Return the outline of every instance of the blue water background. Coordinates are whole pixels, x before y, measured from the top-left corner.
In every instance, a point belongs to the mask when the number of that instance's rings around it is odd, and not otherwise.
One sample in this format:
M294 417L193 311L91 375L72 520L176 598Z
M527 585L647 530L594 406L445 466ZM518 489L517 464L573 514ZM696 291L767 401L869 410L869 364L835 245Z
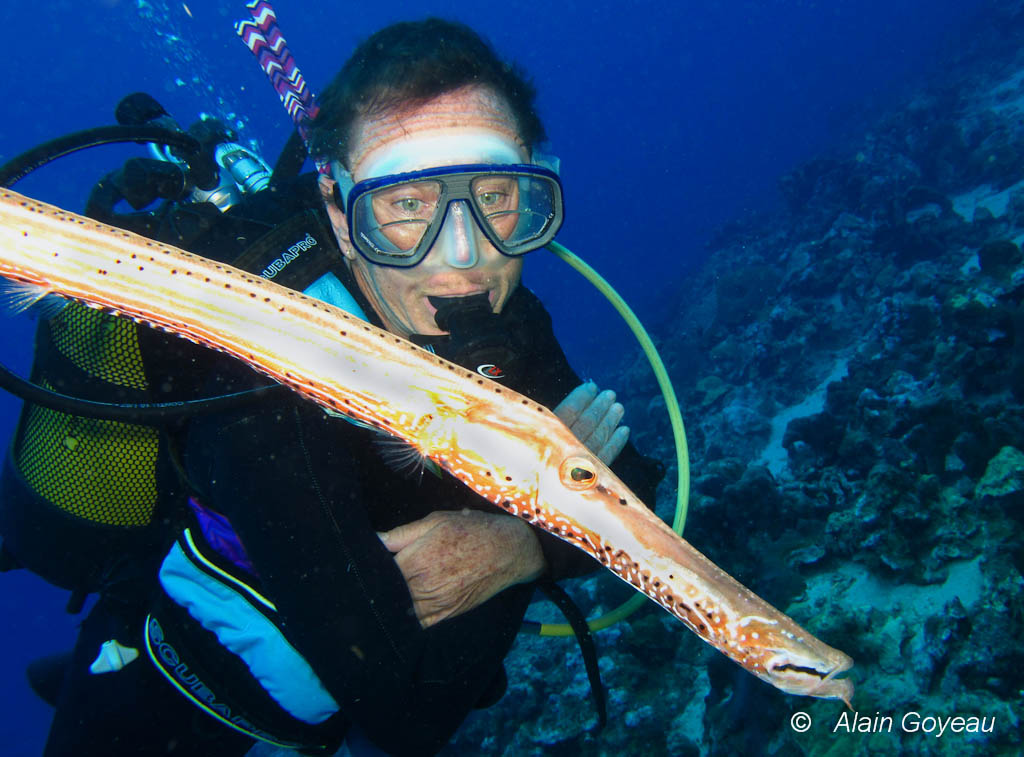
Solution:
M914 85L940 74L959 37L985 9L985 2L912 0L710 2L706 3L623 2L501 3L419 2L412 17L397 3L314 3L278 0L278 17L299 63L316 92L332 75L358 41L389 22L432 14L463 20L483 32L505 56L514 58L532 74L540 89L540 107L555 151L562 159L568 219L559 239L594 265L654 329L673 309L672 284L702 259L704 244L716 227L749 212L776 207L775 183L782 173L857 131ZM8 3L3 18L7 38L6 75L1 80L0 160L4 161L41 141L79 129L113 122L113 109L122 94L149 91L187 126L201 111L238 120L243 141L254 140L272 163L290 130L274 92L232 30L232 21L246 15L243 2L168 3L163 0L80 0L76 2ZM0 693L0 755L39 754L50 714L25 686L22 671L29 658L70 645L76 619L61 613L66 596L27 574L0 575L0 643L5 652ZM573 273L544 253L535 253L527 266L526 280L546 301L577 370L615 388L615 374L633 347L612 312ZM94 180L142 148L107 147L61 161L18 184L18 191L79 211ZM30 366L32 323L25 316L4 321L0 360L24 372ZM0 398L0 434L8 439L19 404L5 395Z

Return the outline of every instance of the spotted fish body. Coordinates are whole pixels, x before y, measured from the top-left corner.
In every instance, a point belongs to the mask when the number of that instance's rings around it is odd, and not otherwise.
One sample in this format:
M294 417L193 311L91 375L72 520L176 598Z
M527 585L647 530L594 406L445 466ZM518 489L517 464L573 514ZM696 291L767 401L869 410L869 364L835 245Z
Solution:
M160 328L235 356L333 412L341 412L407 442L495 505L581 548L678 618L695 633L757 676L787 692L850 701L852 682L834 677L852 666L850 658L820 641L737 582L663 524L548 408L327 304L242 271L30 199L9 190L0 190L0 275Z

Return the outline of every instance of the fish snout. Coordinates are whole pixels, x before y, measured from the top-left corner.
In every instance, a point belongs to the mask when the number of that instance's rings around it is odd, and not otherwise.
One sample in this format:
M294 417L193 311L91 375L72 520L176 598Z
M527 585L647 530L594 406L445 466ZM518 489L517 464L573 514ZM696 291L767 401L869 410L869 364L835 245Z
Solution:
M855 685L850 679L835 677L850 669L853 664L852 658L840 651L818 642L824 649L821 654L794 652L790 650L781 651L770 660L765 666L766 677L771 684L788 693L823 698L841 699L849 708Z

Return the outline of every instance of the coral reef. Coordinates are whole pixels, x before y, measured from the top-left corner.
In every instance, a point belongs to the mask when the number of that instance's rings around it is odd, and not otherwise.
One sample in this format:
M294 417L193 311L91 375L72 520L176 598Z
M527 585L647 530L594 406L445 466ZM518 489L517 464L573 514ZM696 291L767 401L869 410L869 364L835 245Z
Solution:
M1015 1L994 8L999 24L962 54L940 84L915 96L841 151L797 167L779 182L788 212L733 225L716 235L707 262L678 291L679 311L660 328L660 346L680 393L689 430L694 484L687 538L736 577L856 661L854 707L870 728L845 729L839 703L783 696L696 641L668 616L651 609L597 636L610 710L610 724L599 733L584 674L572 641L523 637L509 660L511 691L498 706L473 716L444 754L542 755L871 754L1020 753L1020 695L1024 685L1024 537L1024 191L1024 55L1012 39L1024 32L1024 13ZM652 380L640 364L626 369L630 422L643 448L673 459ZM992 733L931 732L901 720L909 712L923 717L989 718ZM623 596L612 578L595 578L572 588L577 597L604 610ZM801 709L815 722L806 734L791 730L789 716Z

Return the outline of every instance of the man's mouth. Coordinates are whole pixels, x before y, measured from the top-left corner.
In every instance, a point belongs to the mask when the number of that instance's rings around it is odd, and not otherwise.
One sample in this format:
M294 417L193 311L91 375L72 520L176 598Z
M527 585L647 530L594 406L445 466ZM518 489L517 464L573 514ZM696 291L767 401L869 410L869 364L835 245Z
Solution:
M471 295L452 297L428 297L429 304L435 309L434 320L437 327L444 333L453 333L457 327L460 332L464 333L467 326L476 327L471 325L489 321L493 311L487 292L480 292Z
M436 313L437 307L430 301L434 299L450 299L472 297L478 295L486 295L489 303L493 308L494 290L476 288L462 292L448 292L441 294L433 294L425 295L424 299L428 310L432 316Z

